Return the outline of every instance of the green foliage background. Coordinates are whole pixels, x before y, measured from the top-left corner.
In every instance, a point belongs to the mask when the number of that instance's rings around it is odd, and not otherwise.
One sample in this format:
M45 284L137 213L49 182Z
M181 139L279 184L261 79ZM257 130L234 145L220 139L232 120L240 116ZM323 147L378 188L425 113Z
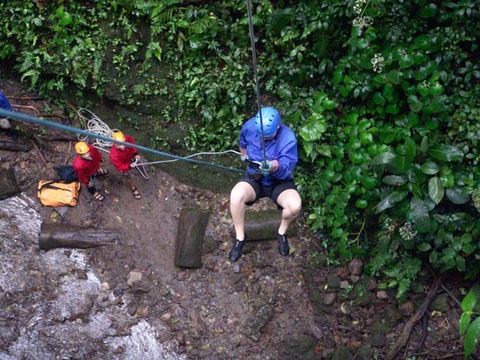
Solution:
M480 249L480 224L476 207L480 209L478 150L480 135L479 7L475 0L448 1L444 0L390 1L382 0L270 1L254 1L259 68L265 104L273 104L284 112L284 121L297 132L301 154L297 182L307 205L308 222L312 230L323 234L323 245L333 257L370 256L369 272L386 278L385 287L397 287L399 297L405 292L425 261L438 271L457 270L471 277L478 274ZM191 149L223 149L236 147L236 135L242 122L255 111L246 8L244 1L113 0L77 2L12 0L0 9L0 59L5 64L13 64L23 80L39 91L53 95L72 85L114 101L147 119L153 140L161 139L162 129L170 123L180 123L186 133L185 146Z

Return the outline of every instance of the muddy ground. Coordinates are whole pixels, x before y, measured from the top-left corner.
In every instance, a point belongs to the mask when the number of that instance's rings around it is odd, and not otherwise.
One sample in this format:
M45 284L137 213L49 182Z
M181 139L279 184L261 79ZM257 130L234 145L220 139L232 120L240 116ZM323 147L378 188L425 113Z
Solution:
M382 359L398 337L403 326L421 304L432 282L427 272L404 303L397 303L394 292L379 290L376 279L368 278L358 261L341 266L329 266L322 256L312 256L320 240L306 231L300 218L298 234L290 238L292 253L287 259L278 255L275 242L261 242L248 244L241 259L233 265L227 259L232 240L232 228L228 211L228 195L186 185L158 168L150 167L148 182L137 175L134 179L144 198L135 200L120 176L109 163L107 154L103 154L105 166L111 173L96 182L106 196L103 202L93 201L85 188L81 191L79 205L64 211L40 206L36 196L37 180L54 178L53 166L69 161L74 154L67 141L38 143L28 152L0 151L0 166L2 171L13 167L24 192L0 203L0 359L308 359ZM457 328L459 309L453 298L461 298L459 281L453 279L444 284L452 296L440 290L426 315L413 329L408 347L400 352L399 359L463 359ZM37 236L42 222L118 229L122 235L116 244L88 250L57 249L46 252L38 249ZM180 211L187 206L212 210L203 250L203 266L198 269L181 269L174 266L174 251ZM21 110L34 114L48 112L64 117L62 111L46 101L21 99L30 95L14 80L0 82L1 88ZM25 134L34 129L21 124L19 142L31 142ZM267 201L261 201L253 210L275 208ZM0 133L0 140L11 140L8 134Z

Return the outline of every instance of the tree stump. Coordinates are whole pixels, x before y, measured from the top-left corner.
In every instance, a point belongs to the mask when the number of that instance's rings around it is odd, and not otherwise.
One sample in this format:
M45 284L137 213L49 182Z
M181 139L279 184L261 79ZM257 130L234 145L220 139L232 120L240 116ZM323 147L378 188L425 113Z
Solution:
M0 201L14 195L20 192L17 182L15 174L13 168L6 170L0 169Z
M281 211L276 210L254 211L248 211L247 209L245 219L245 233L247 237L246 241L252 241L276 239L276 236L278 232L278 228L281 222ZM287 235L289 235L296 233L296 225L295 221L290 224Z
M42 223L39 239L39 245L40 249L45 250L56 248L91 248L115 243L115 241L119 239L120 234L117 230L109 229L97 229L89 227L83 227L71 225L51 224Z
M202 246L210 214L210 210L206 210L195 208L184 208L181 212L178 224L175 255L175 265L179 267L190 268L196 268L201 267Z

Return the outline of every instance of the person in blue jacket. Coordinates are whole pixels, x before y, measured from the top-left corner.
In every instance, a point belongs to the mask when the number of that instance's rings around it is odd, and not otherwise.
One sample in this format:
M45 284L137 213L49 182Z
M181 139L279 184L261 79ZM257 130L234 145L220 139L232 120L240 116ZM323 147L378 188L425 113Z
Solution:
M280 113L274 107L264 107L261 109L262 121L259 113L244 124L241 129L239 140L241 159L248 162L248 167L243 177L233 188L230 195L230 209L236 235L236 240L229 254L230 261L234 262L240 258L246 237L244 229L245 209L247 205L251 205L261 197L270 197L282 210L282 217L277 236L278 253L283 256L289 256L289 246L286 234L289 224L300 214L302 202L293 180L293 172L298 161L297 144L295 135L289 127L281 123ZM262 137L261 121L263 125L263 135L266 159L266 168L257 166L263 162Z
M5 110L12 111L12 107L6 96L0 90L0 108L1 108ZM7 118L0 117L0 129L8 130L11 128L11 124Z

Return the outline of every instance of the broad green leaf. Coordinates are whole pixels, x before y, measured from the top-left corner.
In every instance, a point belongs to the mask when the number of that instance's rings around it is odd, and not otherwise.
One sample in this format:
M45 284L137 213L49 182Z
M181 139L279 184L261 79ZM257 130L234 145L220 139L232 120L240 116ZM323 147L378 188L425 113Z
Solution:
M392 163L396 156L394 153L390 152L386 152L379 154L372 159L370 163L370 165L376 166L377 165L387 165Z
M404 148L405 146L405 157L409 160L407 161L412 162L415 157L417 152L417 148L415 142L412 138L407 138L405 141Z
M427 242L423 242L418 245L418 250L422 252L424 252L429 250L433 247Z
M438 177L434 177L429 180L428 187L428 191L430 199L438 205L444 197L445 191L440 182L440 180Z
M459 320L459 330L460 336L464 336L471 321L471 312L463 312Z
M447 189L446 191L446 195L449 200L453 203L459 205L465 204L466 203L470 201L470 195L458 187L453 187L455 188Z
M380 106L384 106L386 101L385 100L381 93L377 92L373 95L373 100L375 104Z
M382 181L386 184L389 185L399 186L404 184L406 181L405 177L404 176L392 175L387 175L389 176L385 176Z
M434 175L438 173L439 169L439 167L435 162L431 161L428 161L424 163L421 168L422 172L427 175Z
M300 135L304 140L309 141L314 141L320 139L322 135L326 130L326 123L325 119L322 115L318 114L314 114L309 117L307 125L303 126L300 130Z
M331 158L331 147L329 145L323 144L318 147L318 152L323 155Z
M418 198L413 198L410 203L412 215L413 221L414 219L416 229L421 233L426 233L430 231L431 226L430 222L430 218L427 205L424 201Z
M397 70L391 70L387 75L387 79L392 83L397 85L400 83L401 79L400 72Z
M322 106L327 110L332 110L337 108L338 106L337 102L334 101L327 98L325 98L322 102Z
M415 62L414 58L410 55L408 54L406 54L400 58L399 64L401 69L403 69L411 67Z
M435 16L438 10L437 6L433 3L430 3L423 7L422 7L419 14L421 18L422 17L427 18Z
M480 335L480 317L478 317L471 323L467 330L465 338L464 347L464 351L465 357L469 357L474 351L478 342Z
M407 101L411 110L417 113L421 111L423 107L423 103L414 95L412 95L408 97Z
M392 85L390 84L386 84L383 90L383 94L386 99L390 102L392 102L394 98L394 89Z
M375 213L377 214L389 208L390 208L397 203L401 201L406 197L408 193L404 191L394 191L388 195L378 203L375 207Z
M461 307L464 312L472 312L475 307L477 303L478 299L476 292L472 289L471 289L464 298L461 303Z
M455 161L461 161L463 158L463 154L461 150L454 146L441 144L437 144L432 146L428 149L428 154L434 158L440 161L448 161L446 162Z

